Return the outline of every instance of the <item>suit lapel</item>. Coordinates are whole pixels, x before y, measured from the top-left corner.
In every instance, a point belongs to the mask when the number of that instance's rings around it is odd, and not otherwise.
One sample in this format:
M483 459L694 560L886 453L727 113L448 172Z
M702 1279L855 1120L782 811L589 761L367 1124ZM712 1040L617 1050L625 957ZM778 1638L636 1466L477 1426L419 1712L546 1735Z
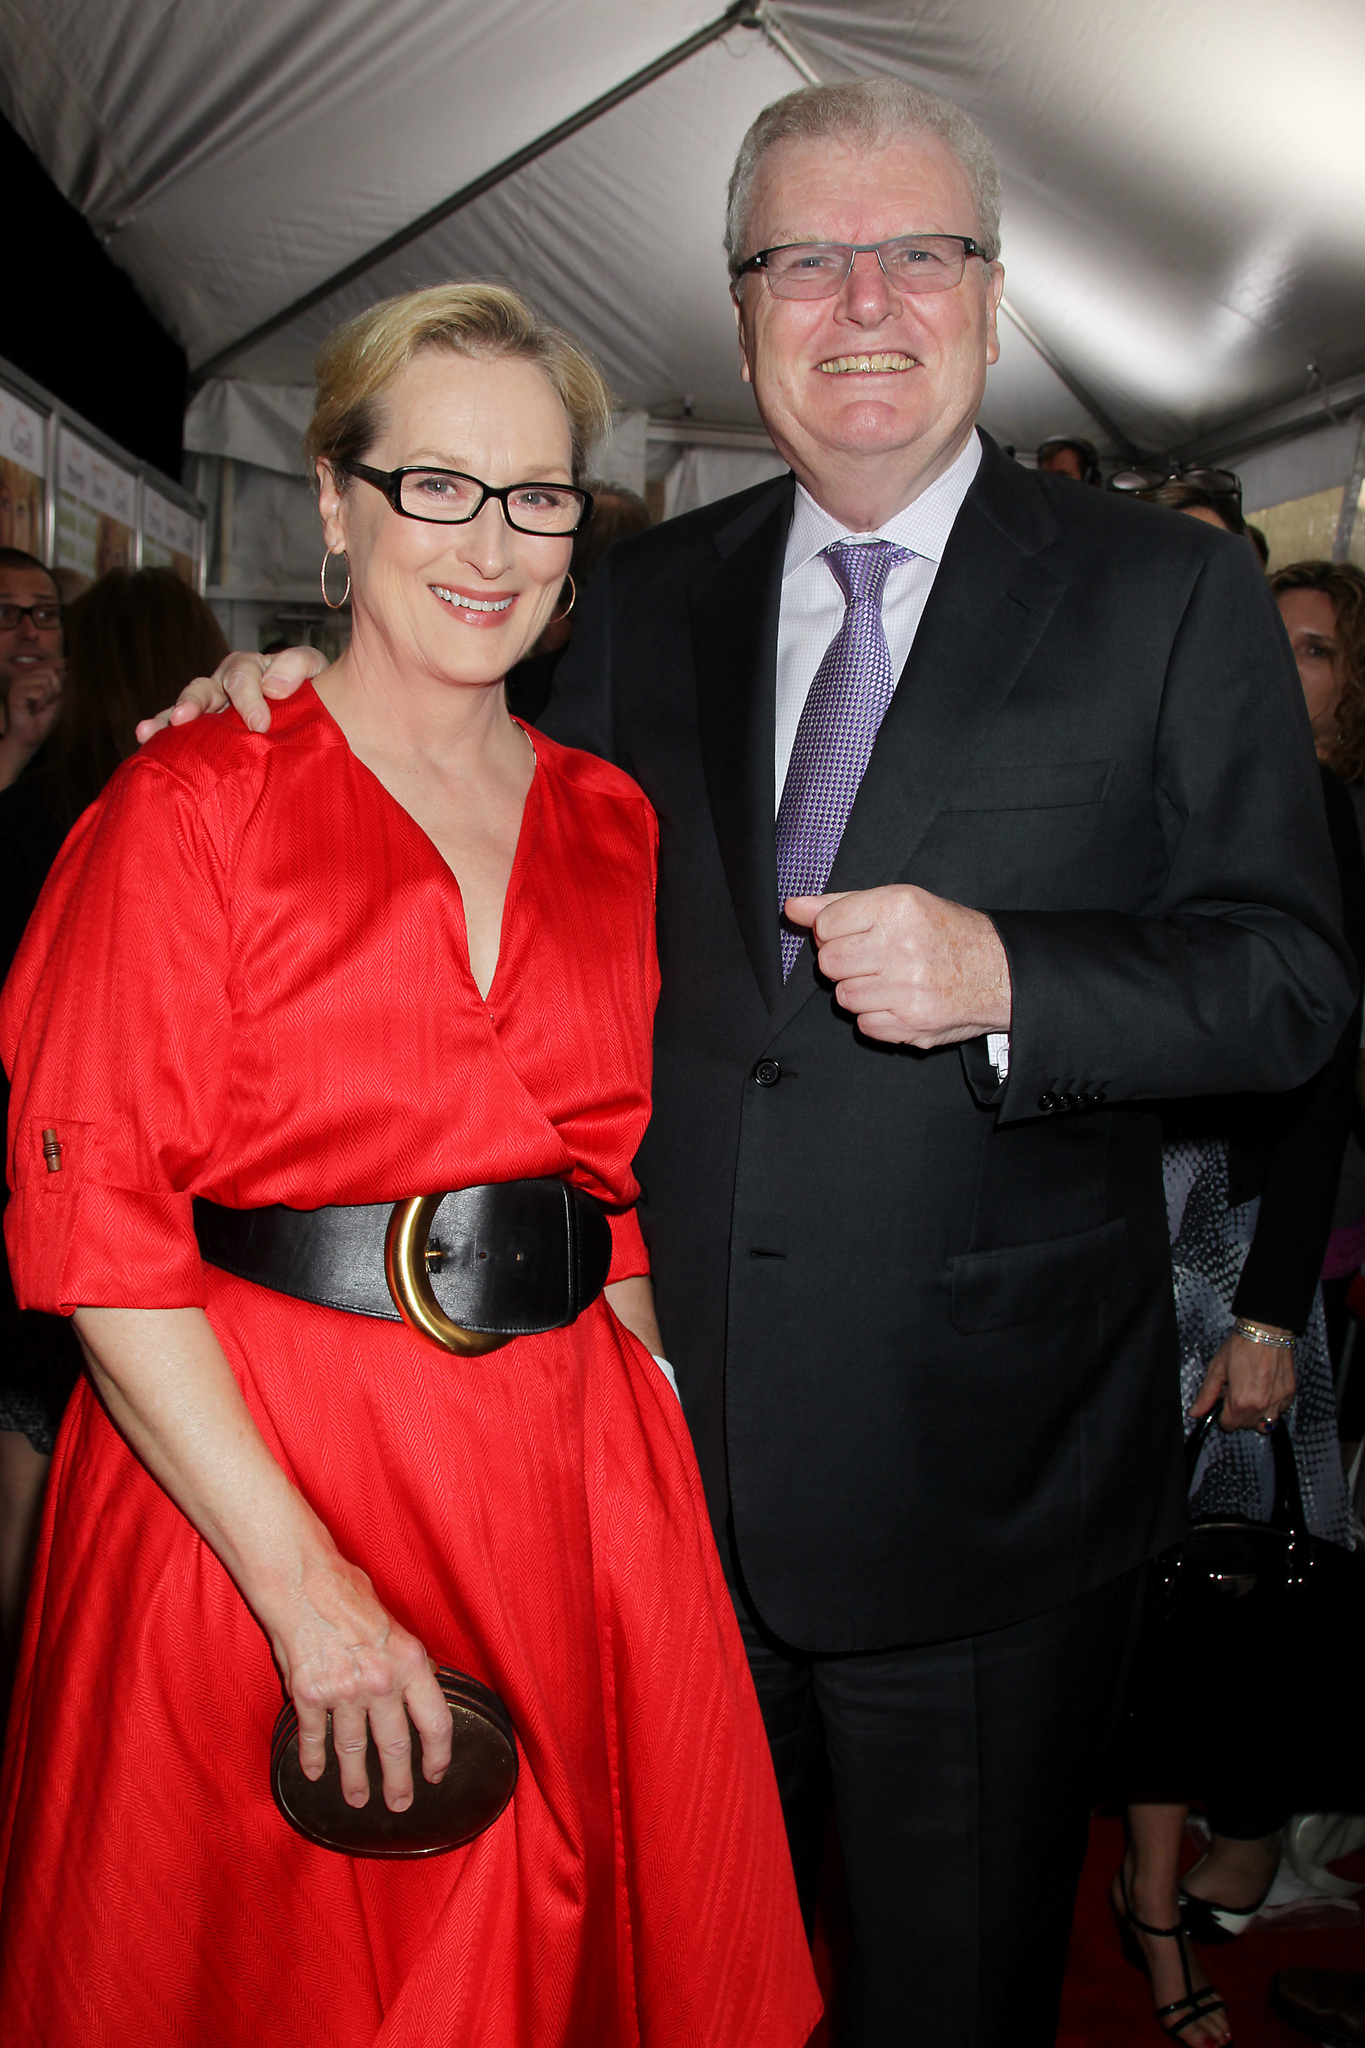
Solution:
M873 887L900 880L986 726L1004 702L1041 637L1065 586L1031 559L1057 532L1052 516L1030 478L985 438L983 462L954 526L913 644L853 806L828 885L831 891ZM818 977L809 944L799 956L770 1022L774 1036L824 984Z
M719 847L745 946L765 1002L770 1009L782 992L774 823L774 772L776 657L783 561L794 501L794 483L788 476L715 537L719 560L713 575L695 585L690 601L702 764Z

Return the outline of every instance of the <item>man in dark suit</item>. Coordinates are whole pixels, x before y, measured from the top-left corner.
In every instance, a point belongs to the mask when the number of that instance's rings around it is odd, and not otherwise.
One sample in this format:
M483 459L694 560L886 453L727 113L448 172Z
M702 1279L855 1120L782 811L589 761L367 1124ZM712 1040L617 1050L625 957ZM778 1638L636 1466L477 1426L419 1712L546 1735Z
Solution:
M551 734L611 756L641 782L661 818L659 1003L653 1120L638 1164L659 1309L769 1729L804 1900L814 1899L830 1778L854 1925L846 2043L1050 2041L1086 1827L1087 1773L1110 1720L1142 1563L1182 1527L1181 1415L1155 1097L1291 1087L1323 1064L1350 1003L1331 865L1300 690L1252 551L1206 527L1023 471L975 430L1002 282L990 154L955 108L867 84L799 93L760 116L737 165L729 228L743 371L792 476L674 521L611 552L583 609L545 721ZM849 560L882 546L870 596Z
M555 683L547 730L620 761L652 798L661 826L655 1109L639 1166L659 1310L770 1736L804 1902L812 1908L831 1788L854 1928L843 2048L1044 2043L1052 2039L1095 1755L1112 1713L1143 1562L1182 1528L1181 1422L1156 1097L1293 1087L1328 1058L1352 1000L1311 740L1293 663L1250 549L1203 524L1018 469L976 427L999 305L998 183L988 145L956 108L884 81L798 92L760 116L736 164L728 228L743 372L792 475L624 542L603 559ZM265 723L255 663L235 701Z

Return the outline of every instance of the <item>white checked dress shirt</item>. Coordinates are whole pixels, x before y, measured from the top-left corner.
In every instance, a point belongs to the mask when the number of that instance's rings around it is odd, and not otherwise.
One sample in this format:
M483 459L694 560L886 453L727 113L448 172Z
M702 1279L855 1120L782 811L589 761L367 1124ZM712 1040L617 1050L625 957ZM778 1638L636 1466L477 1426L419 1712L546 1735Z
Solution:
M913 559L892 567L886 579L881 611L893 677L899 679L909 655L951 530L982 458L982 444L974 431L962 453L916 500L871 533L852 533L819 506L799 482L784 563L779 619L777 660L774 813L779 805L796 733L809 689L824 654L843 623L844 593L821 555L832 542L886 540L912 551ZM1008 1069L1008 1034L987 1034L989 1056L1002 1078Z
M947 540L982 457L981 441L974 431L959 458L914 501L872 533L852 533L821 508L799 483L785 557L778 629L774 815L778 808L794 740L806 697L822 658L843 623L845 595L821 555L832 542L886 540L912 551L915 558L889 570L880 609L893 673L898 680L911 649Z

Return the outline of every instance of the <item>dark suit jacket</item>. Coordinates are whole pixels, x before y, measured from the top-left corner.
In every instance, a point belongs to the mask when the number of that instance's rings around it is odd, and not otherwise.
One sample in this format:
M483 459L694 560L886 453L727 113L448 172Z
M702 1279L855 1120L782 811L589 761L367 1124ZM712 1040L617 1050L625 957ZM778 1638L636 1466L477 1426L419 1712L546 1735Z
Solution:
M1203 1102L1172 1104L1162 1120L1166 1137L1223 1137L1228 1147L1229 1202L1237 1206L1259 1196L1259 1217L1232 1303L1233 1313L1303 1333L1311 1313L1332 1222L1361 1053L1360 994L1329 1062L1309 1081L1283 1095L1227 1096ZM1343 932L1359 973L1365 963L1365 865L1355 811L1348 789L1329 768L1321 767L1320 778L1341 893Z
M787 477L619 544L599 569L544 721L554 736L610 756L638 779L660 815L659 931L663 989L657 1018L654 1114L638 1163L658 1307L718 1532L731 1511L740 1565L760 1615L791 1646L856 1650L966 1635L1039 1611L1134 1567L1179 1532L1183 1508L1180 1409L1157 1113L1134 1106L1153 1098L1295 1086L1326 1061L1353 1001L1318 778L1297 675L1253 551L1205 524L1022 470L987 442L850 818L829 886L845 890L905 880L991 913L1009 954L1014 996L1010 1078L998 1088L981 1040L926 1053L864 1041L803 952L782 987L774 835L775 660L781 573L796 486Z

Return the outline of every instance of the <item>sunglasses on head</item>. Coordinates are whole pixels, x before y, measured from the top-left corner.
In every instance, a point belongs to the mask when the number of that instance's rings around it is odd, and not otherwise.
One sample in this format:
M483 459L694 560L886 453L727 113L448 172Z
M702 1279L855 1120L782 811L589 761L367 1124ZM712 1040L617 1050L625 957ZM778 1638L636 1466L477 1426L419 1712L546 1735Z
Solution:
M1109 489L1125 493L1137 493L1157 489L1169 483L1186 483L1204 491L1212 497L1220 497L1234 500L1240 509L1242 490L1240 478L1233 472L1219 468L1162 464L1137 465L1117 472L1109 479Z

